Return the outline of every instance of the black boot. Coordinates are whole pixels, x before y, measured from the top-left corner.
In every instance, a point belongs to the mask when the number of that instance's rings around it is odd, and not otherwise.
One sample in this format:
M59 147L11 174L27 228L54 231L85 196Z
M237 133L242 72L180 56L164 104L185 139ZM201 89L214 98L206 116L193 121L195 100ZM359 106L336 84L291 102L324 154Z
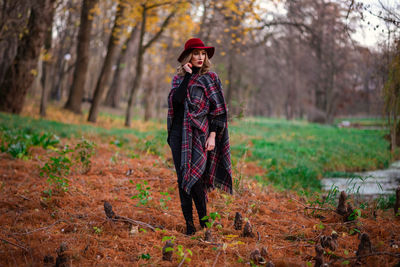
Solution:
M191 236L189 235L194 235L196 231L196 229L194 225L193 220L191 221L186 221L186 235Z
M179 191L181 203L182 212L186 222L186 235L193 235L196 231L196 229L193 222L192 207L192 199L191 195L188 195L179 185Z

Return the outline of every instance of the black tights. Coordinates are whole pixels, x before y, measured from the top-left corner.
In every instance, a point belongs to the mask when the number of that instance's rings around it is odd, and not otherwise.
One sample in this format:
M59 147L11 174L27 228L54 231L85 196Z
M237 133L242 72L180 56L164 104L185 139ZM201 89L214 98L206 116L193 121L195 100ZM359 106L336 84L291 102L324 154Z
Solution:
M192 186L190 194L187 194L181 187L181 183L183 178L180 170L181 160L181 148L182 136L180 132L172 130L170 134L169 144L171 149L178 180L178 185L181 204L182 211L188 227L194 227L193 223L192 204L192 198L194 202L198 213L198 214L201 227L205 227L205 221L200 220L207 215L205 194L204 187L202 180L200 179Z

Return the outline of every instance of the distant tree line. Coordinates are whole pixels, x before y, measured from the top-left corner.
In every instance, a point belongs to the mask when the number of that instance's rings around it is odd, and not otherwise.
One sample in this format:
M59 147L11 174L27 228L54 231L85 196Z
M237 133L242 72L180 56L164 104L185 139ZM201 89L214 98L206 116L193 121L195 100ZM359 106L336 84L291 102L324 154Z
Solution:
M384 112L393 114L392 121L397 121L398 113L383 107L400 106L392 101L393 94L382 98L382 92L394 92L388 81L394 81L396 65L392 61L397 58L399 31L399 10L382 5L378 14L361 2L345 0L294 0L280 1L228 0L224 1L198 0L187 1L175 0L2 0L0 6L0 111L18 113L22 112L27 94L40 97L40 115L46 116L47 105L49 101L61 104L65 109L81 114L85 101L90 102L88 120L95 123L102 106L125 110L125 126L130 126L134 114L146 118L165 118L166 98L170 88L170 82L178 63L176 59L187 39L194 36L200 37L206 44L215 46L217 52L212 61L223 83L230 116L283 116L288 119L303 118L322 123L332 123L336 116L361 114L379 116ZM353 39L352 33L358 29L366 11L379 18L386 24L386 29L379 29L385 36L379 49L364 47Z

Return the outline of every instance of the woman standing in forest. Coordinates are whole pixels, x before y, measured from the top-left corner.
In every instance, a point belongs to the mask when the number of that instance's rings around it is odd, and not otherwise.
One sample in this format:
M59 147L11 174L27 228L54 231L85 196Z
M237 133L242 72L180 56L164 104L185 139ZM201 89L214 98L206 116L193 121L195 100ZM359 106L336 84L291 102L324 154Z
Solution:
M208 192L217 187L232 194L232 183L230 149L227 125L227 109L222 90L221 82L216 73L209 71L211 64L209 60L214 55L215 47L205 47L200 38L192 38L185 43L184 50L178 58L180 65L177 70L177 74L173 77L172 88L168 97L168 117L167 121L168 135L167 141L170 146L177 175L182 212L186 222L186 234L191 235L195 233L196 229L193 222L192 207L192 199L194 201L202 228L206 227L205 220L201 220L207 213L206 205Z

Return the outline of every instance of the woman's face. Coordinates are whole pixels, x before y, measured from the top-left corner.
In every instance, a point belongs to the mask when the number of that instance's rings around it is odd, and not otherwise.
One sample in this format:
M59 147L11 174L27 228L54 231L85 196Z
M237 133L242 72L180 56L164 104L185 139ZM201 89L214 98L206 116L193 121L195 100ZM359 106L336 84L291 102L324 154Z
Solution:
M192 53L192 57L190 61L191 64L196 67L202 67L202 66L204 63L206 55L206 51L205 50L195 49Z

